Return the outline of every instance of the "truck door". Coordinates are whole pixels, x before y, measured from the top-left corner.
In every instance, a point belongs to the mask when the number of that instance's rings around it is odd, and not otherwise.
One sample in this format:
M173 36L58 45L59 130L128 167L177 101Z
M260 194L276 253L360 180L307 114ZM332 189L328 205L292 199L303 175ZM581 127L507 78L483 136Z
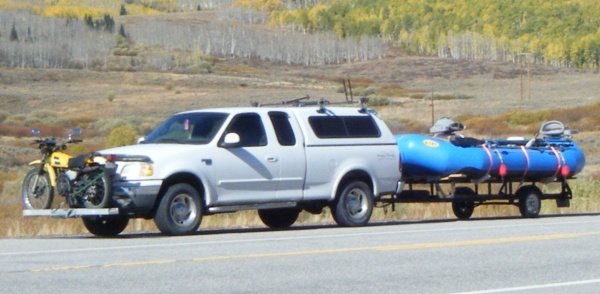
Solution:
M281 201L298 201L302 199L306 165L304 144L302 135L296 120L292 119L288 113L281 111L269 111L269 117L278 141L273 143L276 147L272 149L277 151L277 158L281 166L280 178L278 179L277 192L277 199Z
M233 204L254 203L262 201L272 201L276 199L277 181L279 177L281 162L278 158L278 154L274 154L269 146L266 132L260 115L256 113L240 113L233 118L219 142L220 147L214 159L218 199L217 202L221 204ZM239 143L232 146L223 146L225 136L233 132L239 136Z

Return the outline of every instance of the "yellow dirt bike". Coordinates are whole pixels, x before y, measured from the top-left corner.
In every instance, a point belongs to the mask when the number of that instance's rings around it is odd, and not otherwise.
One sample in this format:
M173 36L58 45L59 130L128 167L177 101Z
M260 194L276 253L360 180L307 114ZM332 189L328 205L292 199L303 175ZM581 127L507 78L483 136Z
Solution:
M109 206L111 195L111 179L114 172L114 164L103 157L92 153L74 157L63 152L69 144L83 141L71 138L81 133L77 130L72 130L66 139L59 143L55 138L43 138L35 139L34 144L38 144L42 156L41 160L32 161L29 165L35 167L26 174L23 182L21 192L22 202L25 209L47 209L51 207L55 192L64 197L70 208L105 208ZM37 130L33 130L32 134L37 137L41 133Z

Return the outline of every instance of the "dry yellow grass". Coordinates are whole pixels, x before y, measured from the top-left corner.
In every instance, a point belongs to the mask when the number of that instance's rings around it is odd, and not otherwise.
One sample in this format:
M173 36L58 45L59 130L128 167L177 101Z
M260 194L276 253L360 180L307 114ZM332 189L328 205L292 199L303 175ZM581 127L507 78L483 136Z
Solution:
M0 237L26 237L33 236L82 234L87 233L80 220L76 219L27 218L21 216L21 206L12 200L8 206L4 200L2 208L3 213L0 217ZM404 203L395 205L395 210L389 205L382 208L375 208L371 219L371 223L380 223L402 221L422 221L446 219L451 220L455 219L449 203ZM570 208L558 208L552 200L543 201L541 215L565 215L581 213L600 213L600 184L597 179L578 179L571 182L574 194ZM259 228L264 226L258 217L256 211L242 211L237 213L222 214L204 217L200 229L218 229ZM511 205L484 205L476 208L472 218L520 217L518 207ZM334 225L329 209L325 208L321 214L310 214L306 212L301 213L296 225ZM124 233L141 232L158 232L152 220L132 219ZM16 185L15 180L8 185Z

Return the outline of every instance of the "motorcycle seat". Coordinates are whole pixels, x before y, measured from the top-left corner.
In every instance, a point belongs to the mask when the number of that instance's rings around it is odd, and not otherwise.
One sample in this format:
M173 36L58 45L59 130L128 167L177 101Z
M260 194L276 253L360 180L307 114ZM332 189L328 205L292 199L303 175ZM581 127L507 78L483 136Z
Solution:
M89 154L86 154L71 158L70 157L68 164L68 168L73 169L83 169L86 165L86 159L89 158Z

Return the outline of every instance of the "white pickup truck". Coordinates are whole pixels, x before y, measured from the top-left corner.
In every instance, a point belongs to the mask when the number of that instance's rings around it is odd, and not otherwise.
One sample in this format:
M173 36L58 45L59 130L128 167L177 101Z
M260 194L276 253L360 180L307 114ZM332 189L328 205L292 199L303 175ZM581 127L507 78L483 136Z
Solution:
M112 206L119 209L119 215L82 217L90 233L103 236L117 235L126 227L129 218L152 218L162 233L173 235L189 234L196 231L203 216L217 213L256 209L263 223L272 228L290 227L296 220L301 210L319 214L324 207L330 207L335 221L342 226L358 226L366 224L370 218L376 197L398 193L400 186L399 151L393 135L384 122L370 110L362 107L311 107L231 108L208 109L178 113L169 118L143 139L139 144L100 151L117 165L117 170L114 181Z

